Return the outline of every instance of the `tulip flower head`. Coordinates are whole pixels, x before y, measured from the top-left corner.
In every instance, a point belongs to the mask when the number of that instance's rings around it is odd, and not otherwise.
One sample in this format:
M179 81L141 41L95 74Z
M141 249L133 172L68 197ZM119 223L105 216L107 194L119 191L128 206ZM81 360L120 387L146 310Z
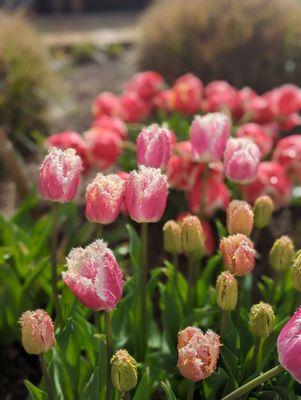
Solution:
M253 305L251 309L250 314L249 324L251 332L256 336L261 337L266 337L272 332L274 325L275 321L275 317L274 312L272 306L264 302L260 302L260 303Z
M277 271L284 271L292 265L295 253L294 245L291 239L287 236L282 236L276 240L273 245L270 251L269 256L269 260L271 267Z
M255 254L254 245L252 241L246 236L242 234L237 234L222 238L220 244L220 250L222 254L224 266L229 270L232 274L240 276L245 276L253 270L255 263Z
M22 334L22 342L23 346L27 353L36 355L41 354L46 352L54 345L55 341L54 328L53 323L51 317L47 313L47 312L41 309L33 311L27 311L23 313L20 319L21 328Z
M171 134L166 128L160 127L154 124L142 130L138 136L137 141L137 161L138 165L143 165L148 167L159 168L165 169L171 154Z
M169 220L164 224L163 228L164 246L164 250L172 254L179 254L182 252L181 233L181 227L177 222L173 220Z
M211 162L220 161L222 157L230 134L231 124L229 118L225 115L221 113L210 113L203 116L196 116L191 125L190 130L190 139L194 156L198 161L205 162Z
M109 224L115 221L119 215L124 197L125 184L124 180L117 175L112 174L105 176L99 172L93 181L88 185L86 193L86 216L89 221L104 224Z
M250 140L245 138L230 138L227 143L224 155L224 169L226 177L235 182L242 184L251 183L256 177L258 168L260 160L260 152L258 146Z
M254 224L257 228L261 229L269 225L269 224L271 220L274 208L274 204L273 201L270 196L264 195L259 197L258 197L255 202L253 212L254 210Z
M166 176L161 173L160 169L151 168L149 167L141 166L138 171L132 171L129 176L126 182L126 188L125 192L126 200L126 204L130 217L137 222L141 223L144 222L156 222L160 220L164 212L166 205L168 191L167 180Z
M56 202L64 203L73 199L76 195L79 183L81 170L82 170L82 163L81 158L77 155L75 150L70 148L66 150L62 150L58 148L51 148L45 158L40 168L40 190L41 194L45 199Z
M124 393L128 392L136 386L138 381L137 372L137 363L133 357L131 357L129 353L125 350L122 349L117 351L114 355L111 360L111 374L112 382L115 388L121 392Z
M178 333L178 367L181 374L189 380L196 382L205 379L211 375L216 368L217 362L219 355L221 343L218 335L209 329L205 334L198 327L188 327Z
M103 310L108 311L114 310L122 295L122 273L112 252L103 241L98 239L85 248L80 247L72 249L67 258L67 271L63 272L62 275L64 282L78 299L82 303L87 307L95 311Z
M301 363L301 308L299 308L281 330L277 340L277 348L278 352L279 362L284 369L289 372L292 377L299 383L301 383L301 371L300 367Z
M236 200L232 200L229 205L227 209L227 228L228 232L232 235L232 234L241 233L249 237L252 231L253 227L254 216L252 209L248 203L244 201Z
M238 297L238 286L236 278L232 274L228 272L223 272L217 277L216 288L216 300L218 305L222 310L229 311L233 310L236 308Z

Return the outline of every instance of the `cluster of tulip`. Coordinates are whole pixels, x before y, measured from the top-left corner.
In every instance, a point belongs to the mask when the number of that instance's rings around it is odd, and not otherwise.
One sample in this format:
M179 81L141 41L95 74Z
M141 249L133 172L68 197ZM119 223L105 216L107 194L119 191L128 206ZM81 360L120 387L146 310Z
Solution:
M187 400L192 400L197 391L194 383L206 379L215 372L222 346L226 341L225 327L239 301L239 281L253 272L257 256L255 238L250 238L254 228L258 231L268 226L275 208L285 204L291 199L292 182L298 182L299 176L301 135L294 135L278 140L279 129L297 124L301 100L300 90L292 85L287 85L260 96L247 87L238 91L225 82L213 82L205 87L199 79L189 74L179 78L171 89L163 89L163 79L156 73L148 72L137 75L127 86L125 94L119 97L106 93L100 95L94 102L93 112L96 119L93 127L82 137L75 133L66 132L51 136L46 142L51 147L40 168L40 191L43 198L53 202L54 218L59 204L69 202L76 196L82 171L93 164L104 170L116 162L115 144L120 149L126 134L125 122L136 122L146 118L156 107L168 114L174 110L188 116L203 109L208 114L195 116L190 126L188 141L177 142L176 134L166 125L153 124L141 128L135 146L138 169L130 172L118 171L108 174L98 173L86 189L85 212L87 220L100 226L113 223L122 211L140 225L141 238L138 281L139 301L132 306L138 310L139 324L136 334L135 358L142 363L146 362L150 327L147 308L147 287L149 283L148 256L148 224L160 221L166 208L169 187L184 190L187 194L190 211L199 216L186 213L164 223L163 229L164 249L173 256L174 279L173 294L182 305L187 317L198 301L196 282L200 275L199 266L203 258L213 252L210 229L207 220L219 207L226 210L226 231L220 241L219 249L225 271L216 278L215 299L222 315L219 335L212 330L205 332L195 326L183 326L178 335L178 370L190 382L187 386ZM73 248L65 260L67 268L62 274L63 281L80 302L94 312L103 311L107 351L106 400L112 400L114 393L113 385L124 396L129 397L138 380L137 363L127 350L119 349L115 355L110 315L122 299L126 276L118 264L114 254L100 237L84 248ZM280 364L246 383L229 394L224 393L226 400L239 398L285 369L296 381L301 382L300 364L296 353L301 345L300 336L300 309L282 329L277 344ZM25 312L21 318L23 344L28 353L38 354L50 399L54 397L52 384L42 355L55 344L54 325L44 310L32 311ZM295 290L301 291L301 258L289 237L283 236L276 240L269 254L270 265L279 274L290 269ZM272 305L260 301L250 309L249 326L251 332L258 340L250 367L252 373L256 372L257 358L261 357L261 338L267 337L274 328L275 317ZM63 326L56 260L57 224L54 223L52 239L52 280L53 298L58 326ZM182 253L188 260L187 278L188 286L187 295L184 300L178 283L183 278L179 268L179 257ZM241 124L238 129L234 128L233 121L254 121ZM274 143L273 161L263 161L272 151ZM231 200L231 191L243 200Z

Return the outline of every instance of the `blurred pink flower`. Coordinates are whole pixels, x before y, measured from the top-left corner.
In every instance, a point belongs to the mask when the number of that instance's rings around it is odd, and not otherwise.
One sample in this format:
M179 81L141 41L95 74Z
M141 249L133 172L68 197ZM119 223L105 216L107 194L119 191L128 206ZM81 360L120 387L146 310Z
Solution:
M201 105L201 101L203 89L203 84L201 80L192 74L188 73L180 77L175 81L173 86L171 90L171 97L170 99L171 109L186 115L191 115L195 113L200 109Z
M162 76L158 72L150 71L144 71L134 75L134 76L126 85L126 92L135 92L141 98L147 101L153 98L157 94L158 94L160 90L164 85L164 80Z
M125 122L133 123L142 121L150 117L152 109L152 104L148 101L146 101L141 98L134 92L126 92L120 97L120 101L123 108L123 113L124 117L123 118Z
M245 123L239 127L236 133L236 138L247 138L253 141L258 147L261 153L262 158L269 154L271 151L273 146L273 142L272 138L262 126L258 124L254 123Z
M123 120L117 117L111 117L106 115L102 115L94 120L93 123L93 127L99 128L105 130L113 131L117 133L120 137L122 139L126 139L127 137L127 129L126 125Z
M301 183L301 134L297 134L295 135L291 135L283 138L278 142L273 155L273 159L283 166L290 177L297 183Z
M94 118L97 118L103 115L105 115L115 117L123 118L124 111L119 98L115 95L113 93L107 92L103 92L97 96L92 105L92 113Z

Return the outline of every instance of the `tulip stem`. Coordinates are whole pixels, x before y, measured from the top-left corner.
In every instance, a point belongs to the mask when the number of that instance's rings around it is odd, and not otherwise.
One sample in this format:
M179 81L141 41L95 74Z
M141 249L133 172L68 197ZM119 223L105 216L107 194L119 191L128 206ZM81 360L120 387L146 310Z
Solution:
M227 323L228 317L230 316L230 312L228 311L222 310L221 323L221 337L223 337L224 336L225 330Z
M193 400L194 396L195 383L193 381L189 381L188 385L187 396L187 400Z
M57 263L57 259L58 237L58 232L59 210L59 203L54 203L52 207L52 211L53 221L51 239L51 280L53 296L54 306L60 327L62 323L62 319L60 307L58 289L58 284Z
M195 300L195 266L196 260L191 254L188 259L188 287L187 306L187 313L189 313L194 304Z
M257 371L259 368L261 360L261 341L262 343L261 337L259 337L255 339L254 351L253 356L253 367L254 371Z
M53 388L47 368L44 358L43 353L42 353L38 355L39 361L43 376L45 384L46 389L48 394L48 399L50 400L54 400L54 393Z
M131 400L131 397L130 392L125 392L121 394L121 399L124 400Z
M174 269L174 289L176 294L179 295L178 284L178 256L175 252L172 256L173 263Z
M112 327L110 313L105 311L104 313L105 325L106 344L107 354L107 365L106 386L106 400L112 400L113 398L113 389L111 379L111 366L110 362L113 355L113 346Z
M204 218L206 209L206 202L207 190L209 175L209 165L208 162L205 166L205 168L203 174L203 183L201 193L201 197L200 214L200 218Z
M148 234L148 227L147 223L141 223L141 237L140 274L140 320L141 324L140 329L140 344L139 348L138 357L139 361L144 361L147 341L146 312L147 273L147 256Z
M222 398L222 400L235 400L248 393L262 383L272 378L284 370L283 369L280 365L277 365L277 366L265 372L249 382L248 382L242 386L231 393Z

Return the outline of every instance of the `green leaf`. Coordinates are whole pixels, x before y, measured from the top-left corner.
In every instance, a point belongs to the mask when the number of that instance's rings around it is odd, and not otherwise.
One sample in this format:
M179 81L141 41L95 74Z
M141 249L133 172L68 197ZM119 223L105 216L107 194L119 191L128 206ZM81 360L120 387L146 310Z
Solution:
M165 394L166 398L166 400L177 400L177 398L171 388L171 386L169 382L168 381L166 382L161 382L161 386Z
M24 382L29 393L30 397L30 399L35 400L47 400L48 398L48 397L47 393L46 393L37 387L33 385L30 381L26 380Z
M146 368L146 369L135 392L135 395L133 396L133 400L147 400L151 399L152 387L152 383L151 381L149 368Z

